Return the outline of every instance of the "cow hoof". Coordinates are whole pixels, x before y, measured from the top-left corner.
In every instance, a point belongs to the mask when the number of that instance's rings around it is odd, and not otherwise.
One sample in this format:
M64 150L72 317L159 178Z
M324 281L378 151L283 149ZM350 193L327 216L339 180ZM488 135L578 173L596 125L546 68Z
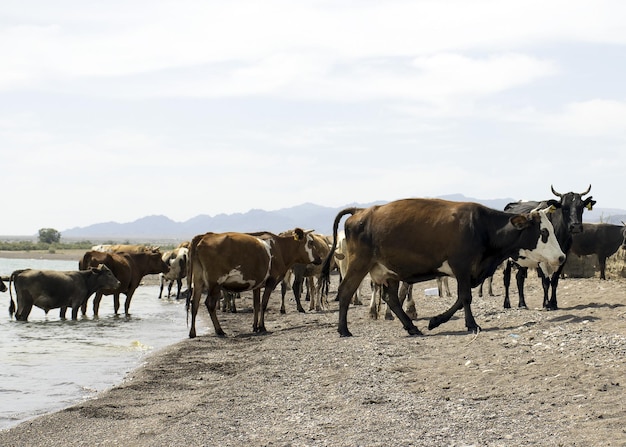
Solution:
M352 334L347 330L343 331L339 331L340 337L352 337Z
M525 304L520 304L518 307L518 308L523 309L528 309L527 305Z
M431 330L439 326L441 323L437 317L434 317L429 320L429 322L428 329Z
M468 327L468 331L472 333L477 334L481 332L482 330L480 326L475 326L477 327L469 328Z
M305 308L298 308L298 312L302 313L306 313L304 309Z
M284 309L280 309L280 313L282 314L286 314L286 310Z
M413 327L406 329L409 335L414 336L419 335L423 335L422 333L417 327L413 326Z

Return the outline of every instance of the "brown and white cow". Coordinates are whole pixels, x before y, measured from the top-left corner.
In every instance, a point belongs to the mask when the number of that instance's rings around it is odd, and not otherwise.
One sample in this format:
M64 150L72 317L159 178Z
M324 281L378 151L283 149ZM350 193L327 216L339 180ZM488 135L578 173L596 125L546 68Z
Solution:
M344 215L352 215L344 222L349 258L349 268L338 289L339 309L339 332L341 336L351 336L347 322L347 313L351 297L368 271L374 283L387 285L389 290L388 304L410 335L421 333L404 311L398 299L399 281L414 283L442 276L455 276L458 286L458 298L450 309L429 321L430 330L449 320L456 311L464 307L466 327L473 332L481 330L471 312L471 288L479 285L504 259L524 257L556 267L564 262L565 257L558 244L545 210L522 214L512 215L470 202L454 202L437 199L404 199L365 209L349 208L340 211L333 222L333 245L323 267L323 275L328 279L330 260L335 250L338 223Z
M261 237L250 234L233 232L221 233L208 233L192 238L189 255L192 295L188 302L188 311L191 306L192 321L189 337L193 339L196 335L196 317L202 292L208 291L205 303L209 312L216 334L225 335L217 318L216 307L223 290L234 292L253 291L254 309L253 332L266 332L264 321L264 314L271 293L283 278L288 269L296 263L321 263L321 258L315 249L312 232L296 228L291 235L280 236L265 232ZM264 286L262 301L260 290Z
M307 292L310 302L309 310L321 310L323 297L321 293L319 279L321 272L321 265L312 263L306 264L297 263L289 270L281 282L281 304L280 313L286 313L285 304L286 291L291 287L295 298L298 312L304 313L305 311L301 303L301 296L304 284L306 280ZM325 258L330 250L327 238L324 235L312 233L315 249L319 254L321 258ZM289 281L293 281L290 287Z
M48 313L49 309L60 308L60 317L64 319L67 307L72 307L72 320L77 319L78 309L86 302L90 295L104 288L115 288L120 284L110 269L101 264L95 267L82 271L62 271L26 269L14 271L10 277L9 290L12 282L16 291L17 311L13 301L12 292L9 311L18 320L26 321L34 304Z
M163 261L169 266L169 271L166 273L160 273L160 290L158 298L162 297L163 290L166 282L168 282L168 287L167 298L170 298L172 288L174 281L177 283L177 289L176 300L180 299L182 285L182 281L187 275L188 253L188 248L184 247L178 247L173 250L165 252L162 256Z
M139 244L99 244L101 245L96 245L90 248L93 251L98 251L111 253L126 252L130 253L143 252L152 252L159 251L159 246L150 246Z
M97 291L93 304L94 317L98 315L99 304L103 295L114 295L114 311L117 315L120 305L119 296L122 292L126 295L125 306L125 314L129 316L129 307L133 295L145 275L152 274L167 273L170 267L163 261L161 253L157 250L132 253L110 253L91 250L85 253L79 264L79 269L84 270L95 265L103 264L109 267L120 282L118 286ZM83 315L86 311L86 301L82 307Z

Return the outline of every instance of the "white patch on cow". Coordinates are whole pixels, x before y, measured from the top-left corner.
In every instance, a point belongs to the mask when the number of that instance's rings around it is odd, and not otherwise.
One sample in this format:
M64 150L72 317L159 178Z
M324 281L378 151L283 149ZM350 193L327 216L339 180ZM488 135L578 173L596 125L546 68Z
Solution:
M535 267L541 263L542 270L547 271L556 271L560 265L560 259L566 257L562 250L555 235L553 227L547 216L547 210L540 210L539 213L541 217L540 228L548 231L548 238L544 244L540 235L535 249L529 250L523 249L519 251L519 258L517 263L523 266L530 266Z
M437 267L437 271L445 274L449 276L454 276L454 275L448 261L444 261L444 262L438 269Z
M315 257L313 253L313 243L314 239L312 234L307 234L306 236L306 240L305 249L308 255L310 263L311 262L315 261Z
M272 245L273 241L272 239L268 240L264 240L260 238L257 238L261 245L266 251L268 256L268 263L265 276L264 281L269 277L271 271L273 255L272 252Z
M217 283L221 285L232 286L244 286L248 288L252 288L256 285L256 281L250 280L246 280L242 271L240 270L241 266L237 266L237 267L231 270L231 271L217 279Z
M370 276L373 281L377 284L383 284L387 286L386 279L391 278L396 278L398 277L396 273L385 266L377 262L370 270Z

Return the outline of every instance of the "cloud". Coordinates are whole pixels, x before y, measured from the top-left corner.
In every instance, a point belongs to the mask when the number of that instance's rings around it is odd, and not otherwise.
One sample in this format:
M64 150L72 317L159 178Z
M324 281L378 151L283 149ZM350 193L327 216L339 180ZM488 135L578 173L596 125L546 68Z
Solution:
M540 124L549 131L562 133L566 135L588 137L612 137L622 139L626 138L626 102L622 101L599 99L572 103L565 106L562 112L545 116Z

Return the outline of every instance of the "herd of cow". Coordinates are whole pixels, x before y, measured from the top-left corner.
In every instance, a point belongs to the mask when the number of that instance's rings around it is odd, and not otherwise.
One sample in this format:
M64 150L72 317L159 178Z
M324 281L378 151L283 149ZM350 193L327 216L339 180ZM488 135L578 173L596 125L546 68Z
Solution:
M124 311L128 316L132 296L146 274L161 274L160 299L167 281L169 298L174 281L178 287L176 298L180 298L183 278L187 278L187 310L191 312L190 338L196 337L196 317L203 295L216 334L224 335L216 311L220 299L252 290L254 311L253 332L266 332L264 317L271 293L281 284L282 299L281 312L285 313L284 296L291 280L298 310L304 312L300 299L305 279L310 293L311 309L320 309L322 300L327 297L331 270L337 266L341 272L337 298L339 305L339 335L349 336L347 316L350 303L360 300L359 289L366 274L409 334L421 334L402 305L412 283L453 276L457 282L457 299L447 311L430 319L428 327L432 329L447 321L463 307L467 330L475 332L481 330L471 313L472 288L482 285L504 263L505 307L510 307L509 288L512 267L516 267L520 307L526 307L523 291L527 270L534 267L542 279L545 309L558 309L556 290L566 257L570 252L580 255L597 254L601 265L601 279L605 278L605 260L622 246L626 249L626 227L607 224L583 224L583 211L597 203L588 195L590 187L584 192L562 194L551 188L557 199L532 202L516 202L499 211L472 202L454 202L437 199L405 199L367 208L348 208L339 212L334 220L332 238L298 228L277 235L269 232L247 233L204 233L164 254L156 247L136 246L96 246L84 254L77 271L67 272L26 269L13 272L9 277L10 313L18 320L27 320L33 305L47 311L59 307L61 319L65 317L66 309L71 306L73 320L81 309L86 314L88 299L94 294L93 313L96 317L102 296L113 295L115 314L120 308L120 293L126 296ZM338 227L342 219L349 215L341 232ZM14 303L11 286L15 289L17 308ZM0 279L0 292L8 288Z

